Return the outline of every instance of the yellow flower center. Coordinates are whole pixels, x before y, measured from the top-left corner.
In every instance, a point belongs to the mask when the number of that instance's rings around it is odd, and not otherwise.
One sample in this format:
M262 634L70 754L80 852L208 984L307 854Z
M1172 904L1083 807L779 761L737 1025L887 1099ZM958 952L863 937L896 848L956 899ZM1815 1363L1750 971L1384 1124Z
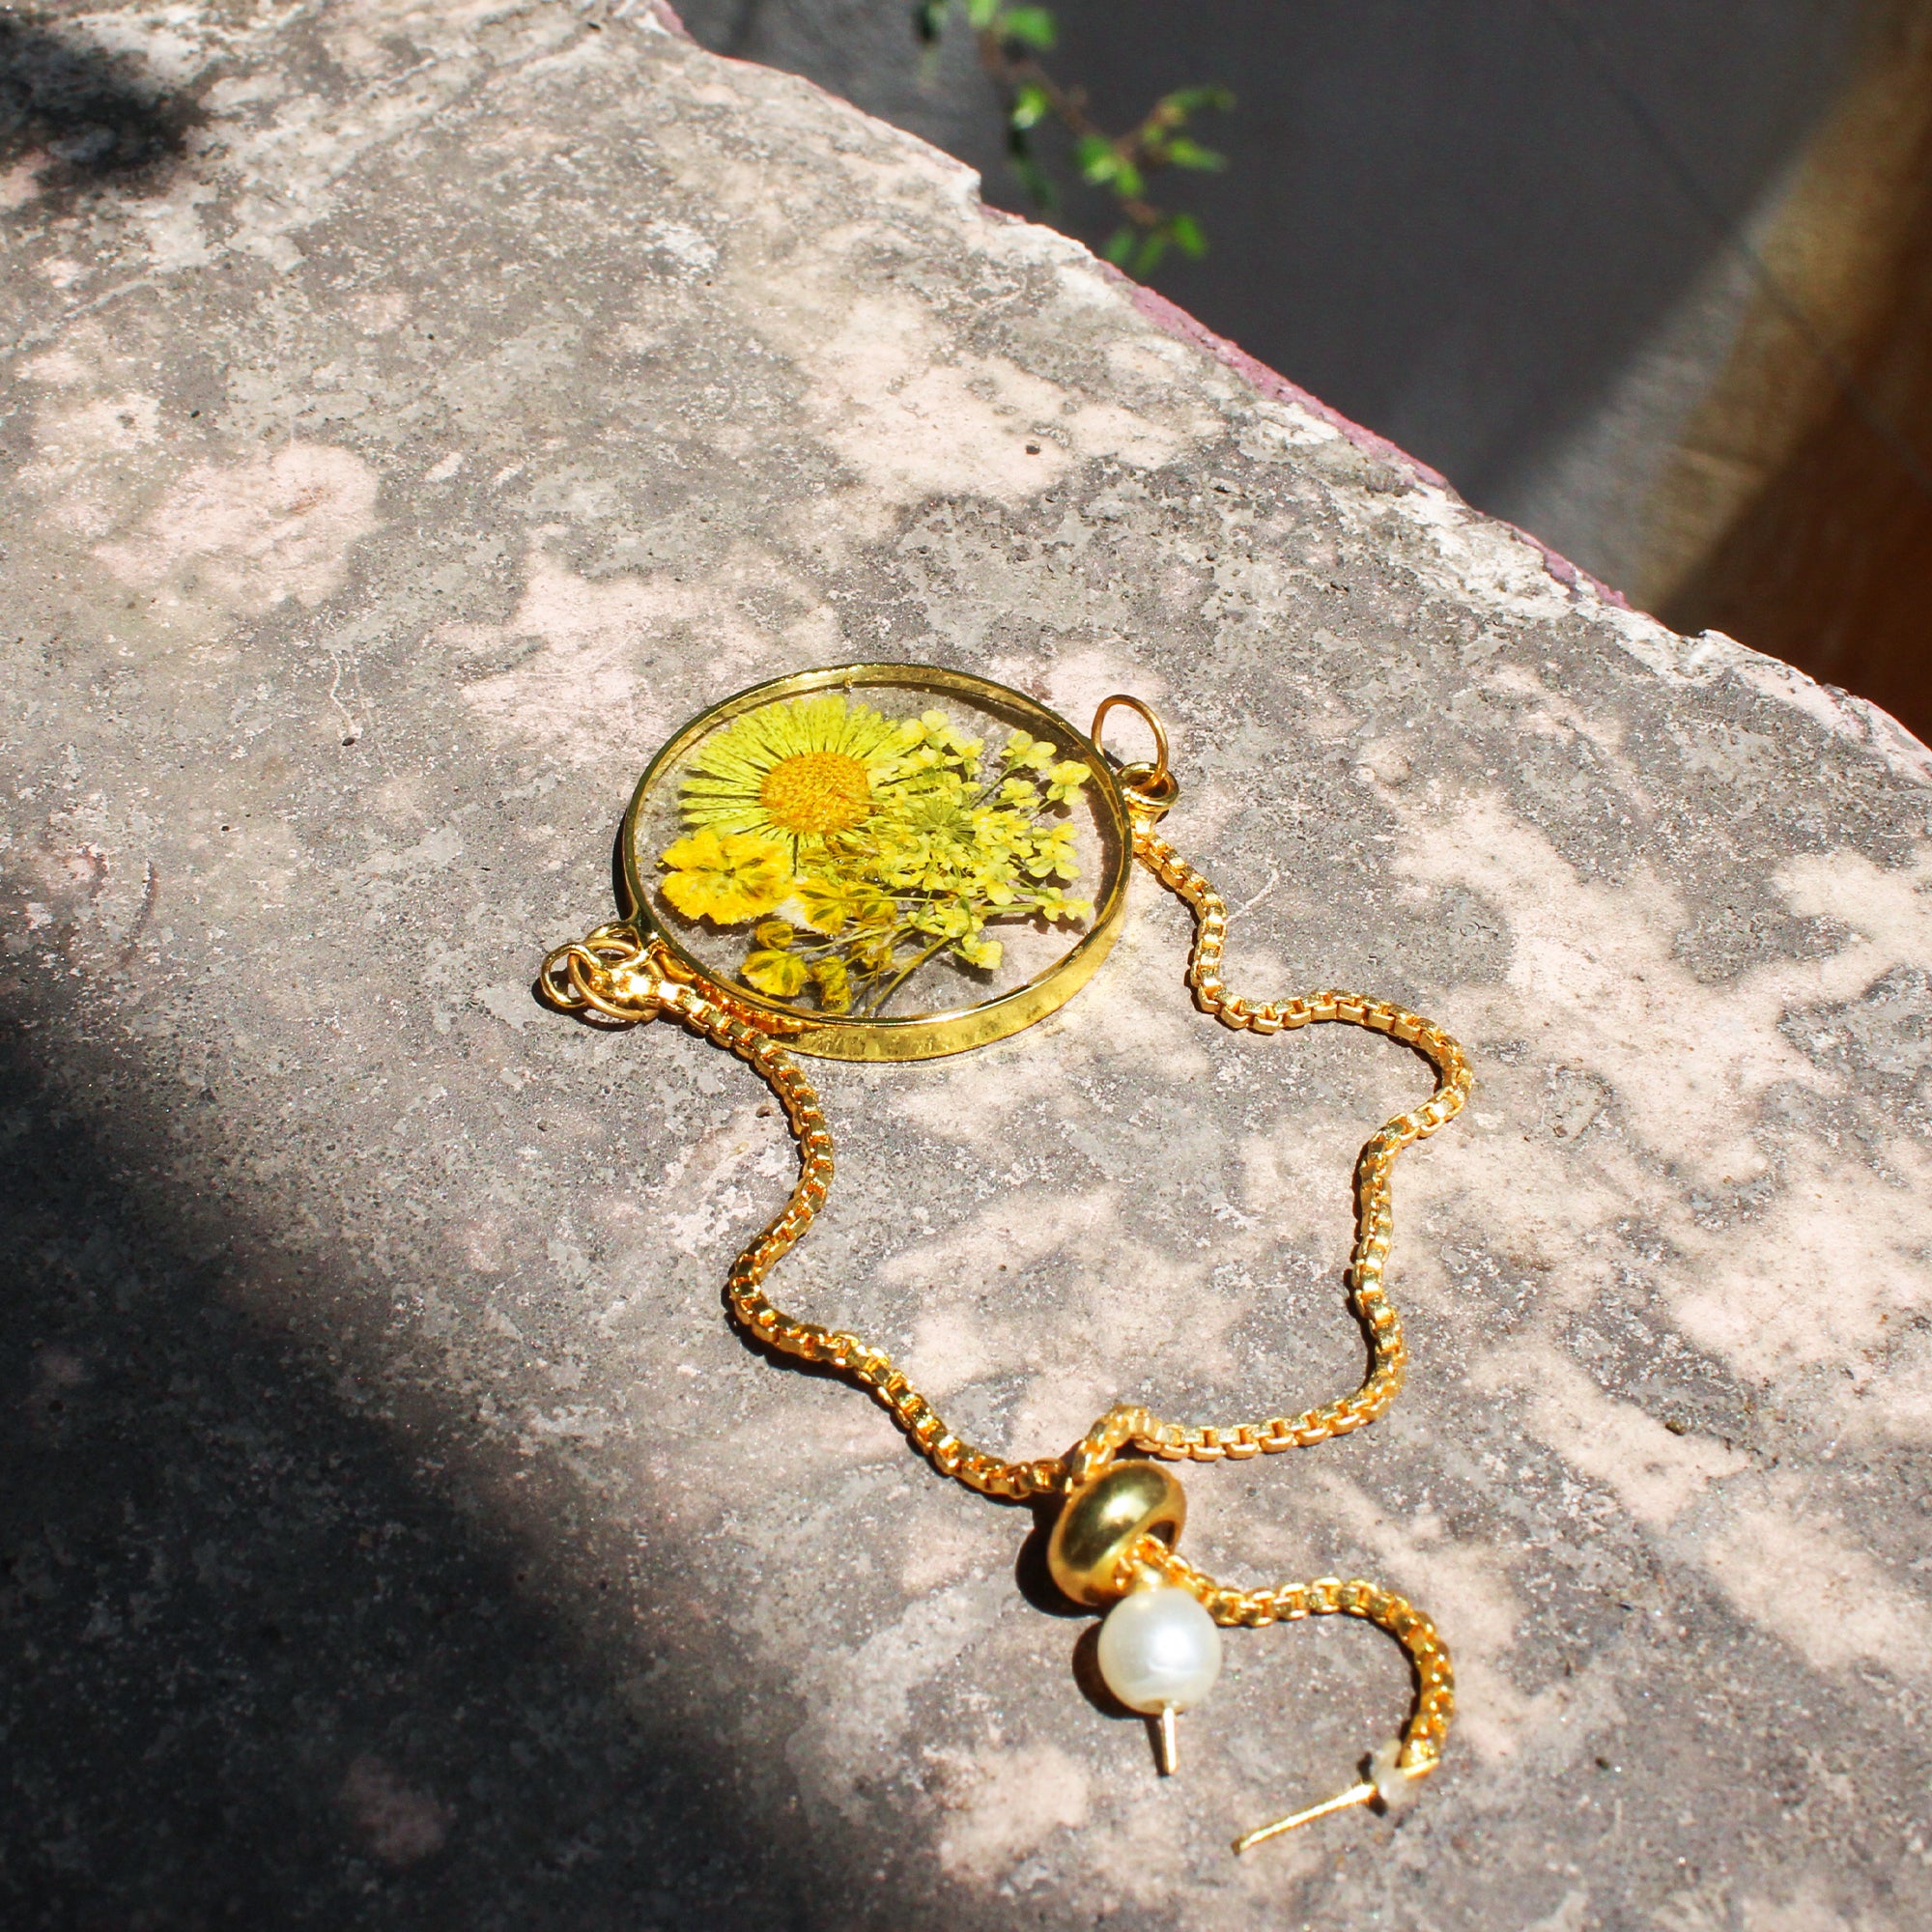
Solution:
M816 752L785 756L773 765L761 783L759 801L772 822L796 835L820 835L846 830L862 821L871 806L870 777L863 760L846 753Z

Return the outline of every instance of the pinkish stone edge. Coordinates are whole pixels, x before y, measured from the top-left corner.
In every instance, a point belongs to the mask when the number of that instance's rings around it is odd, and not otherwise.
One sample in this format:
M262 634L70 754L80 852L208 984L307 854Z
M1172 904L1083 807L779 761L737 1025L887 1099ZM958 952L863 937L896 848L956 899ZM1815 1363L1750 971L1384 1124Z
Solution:
M1461 497L1445 476L1375 432L1346 416L1208 327L1178 304L1096 257L1095 266L1128 289L1133 307L1163 332L1208 354L1269 399L1293 404L1333 427L1357 449L1418 482ZM1533 534L1501 519L1492 519L1513 531L1540 554L1550 577L1573 592L1586 585L1603 601L1620 609L1632 609L1624 595L1568 559ZM642 0L641 8L668 33L696 44L668 0ZM980 201L980 212L990 219L1036 225L1028 217Z

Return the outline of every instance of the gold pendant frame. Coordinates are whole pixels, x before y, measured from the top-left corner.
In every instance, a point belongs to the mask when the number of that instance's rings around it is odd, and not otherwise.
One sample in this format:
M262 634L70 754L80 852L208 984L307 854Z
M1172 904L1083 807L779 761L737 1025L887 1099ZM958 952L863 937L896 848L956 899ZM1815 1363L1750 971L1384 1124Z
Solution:
M770 1030L789 1050L814 1057L872 1063L910 1062L966 1051L1014 1035L1058 1009L1091 979L1115 945L1124 915L1134 836L1117 768L1093 740L1042 703L1017 691L972 674L914 663L840 666L784 676L738 693L690 721L666 743L644 773L623 818L619 846L624 915L668 955L673 971L696 984L716 981L718 967L698 959L653 910L648 856L640 851L640 823L687 757L707 735L746 714L780 700L835 693L860 695L880 689L950 697L1069 747L1069 755L1086 766L1093 781L1088 791L1099 834L1101 876L1094 894L1094 914L1087 929L1052 963L1021 984L975 1003L934 1013L890 1018L803 1010L733 980L728 990L733 1002L770 1018Z

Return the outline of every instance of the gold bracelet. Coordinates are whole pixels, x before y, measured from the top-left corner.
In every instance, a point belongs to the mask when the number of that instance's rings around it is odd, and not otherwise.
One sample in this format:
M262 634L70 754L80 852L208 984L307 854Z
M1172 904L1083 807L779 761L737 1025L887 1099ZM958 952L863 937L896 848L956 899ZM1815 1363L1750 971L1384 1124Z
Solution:
M547 1004L599 1027L628 1027L665 1014L749 1063L778 1097L800 1151L789 1202L731 1265L725 1300L745 1333L782 1354L828 1367L876 1399L936 1470L991 1498L1059 1502L1046 1555L1054 1582L1074 1603L1105 1611L1096 1661L1113 1694L1154 1722L1161 1772L1178 1769L1176 1716L1203 1697L1220 1669L1219 1626L1251 1628L1338 1612L1369 1620L1398 1639L1414 1668L1414 1703L1401 1735L1370 1754L1357 1785L1234 1840L1236 1853L1347 1806L1399 1806L1439 1763L1455 1703L1450 1657L1432 1620L1403 1597L1369 1581L1329 1577L1245 1591L1221 1584L1178 1554L1186 1498L1165 1462L1240 1460L1339 1436L1378 1418L1401 1390L1407 1352L1382 1280L1392 1236L1391 1170L1396 1153L1456 1117L1473 1085L1463 1050L1435 1024L1389 1003L1332 989L1260 1004L1227 993L1219 973L1228 917L1224 900L1156 830L1179 794L1160 720L1138 698L1108 696L1087 737L1019 692L931 666L848 666L775 680L711 709L672 737L643 776L622 824L623 918L548 954L537 982ZM794 1320L766 1298L763 1283L823 1208L834 1171L832 1133L793 1053L860 1060L925 1059L1005 1037L1056 1009L1091 977L1118 936L1135 859L1189 907L1195 927L1185 976L1199 1009L1233 1029L1266 1035L1332 1021L1385 1033L1433 1064L1435 1093L1373 1134L1357 1157L1349 1302L1369 1343L1369 1373L1355 1392L1295 1415L1197 1428L1117 1406L1063 1456L1009 1462L962 1440L885 1352L850 1333ZM1120 706L1152 731L1154 758L1122 766L1099 748L1105 719ZM1094 897L1071 895L1092 870Z

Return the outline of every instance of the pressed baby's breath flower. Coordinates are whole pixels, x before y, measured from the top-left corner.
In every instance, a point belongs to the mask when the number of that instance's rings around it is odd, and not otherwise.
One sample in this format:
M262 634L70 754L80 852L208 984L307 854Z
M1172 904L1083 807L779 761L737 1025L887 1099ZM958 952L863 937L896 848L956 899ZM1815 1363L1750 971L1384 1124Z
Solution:
M1007 949L988 924L1026 921L1074 927L1093 919L1093 904L1064 893L1080 872L1074 823L1064 814L1091 776L1085 763L1061 758L1057 746L1016 728L994 753L939 708L896 722L838 696L767 704L744 715L699 749L683 787L683 813L697 830L666 852L666 896L676 910L719 923L756 923L740 975L745 984L781 1000L810 996L824 1011L879 1013L927 962L944 956L980 973L999 969ZM733 850L749 838L779 858L775 871L749 876Z
M1057 758L1057 748L1050 743L1033 738L1022 730L1015 730L1009 737L1003 751L1003 759L1013 768L1043 771Z

